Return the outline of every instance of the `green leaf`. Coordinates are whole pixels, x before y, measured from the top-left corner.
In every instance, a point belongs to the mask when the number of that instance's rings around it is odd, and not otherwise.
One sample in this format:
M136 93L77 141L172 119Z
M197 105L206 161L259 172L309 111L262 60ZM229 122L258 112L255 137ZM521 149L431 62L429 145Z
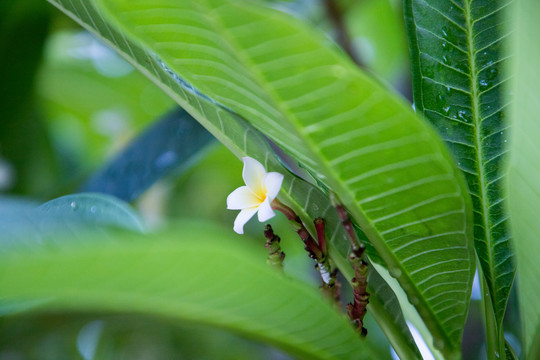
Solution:
M417 119L409 106L356 69L346 58L325 44L325 40L301 23L281 13L246 2L217 1L151 2L110 1L102 4L109 15L128 36L141 42L178 81L186 82L205 95L242 116L288 152L338 196L353 216L417 307L437 340L437 345L449 354L457 351L467 311L474 262L468 237L469 212L465 186L445 149L430 128Z
M524 351L527 359L535 359L540 357L540 295L540 268L537 255L540 254L540 223L537 218L540 211L540 168L537 163L540 156L540 148L538 140L540 136L540 123L538 119L540 108L538 103L540 78L538 67L540 59L540 45L537 40L540 35L538 20L540 13L540 2L532 0L517 1L511 19L516 31L512 37L512 47L515 57L512 63L513 77L511 89L513 91L511 152L507 184L509 208L518 266L518 291L524 339Z
M100 194L75 194L58 198L36 207L30 202L19 200L11 200L11 212L4 212L0 207L0 250L5 250L18 246L22 243L30 246L50 243L54 244L57 233L69 234L72 242L80 242L80 233L99 231L105 236L110 228L123 229L140 232L144 230L141 218L126 203L111 196Z
M345 317L337 313L331 305L324 300L316 290L272 270L265 263L265 251L261 248L255 248L247 242L241 241L230 231L204 223L183 222L173 231L143 237L119 233L116 241L104 241L100 238L90 239L84 247L66 241L61 247L20 248L15 251L3 251L0 255L0 283L3 299L30 300L49 299L39 307L41 311L59 310L140 313L216 325L272 344L303 358L372 359L369 349L352 328Z
M306 102L302 118L296 118L301 109L287 115L266 102L274 84L261 83L262 87L249 81L254 75L259 80L257 69L238 60L238 54L245 55L240 48L229 49L229 37L203 29L213 18L206 18L207 11L190 2L170 6L196 6L189 16L181 16L182 12L157 10L164 18L157 16L153 10L138 12L156 21L173 21L172 28L184 32L188 41L206 40L212 44L186 44L178 41L177 33L144 32L143 36L124 35L105 23L102 15L94 12L91 1L65 2L55 4L109 40L142 71L156 82L239 157L244 153L261 160L271 171L279 169L253 129L232 113L231 109L250 121L295 157L338 195L369 236L378 251L405 288L435 336L437 345L447 353L457 352L467 308L474 264L468 239L469 208L463 184L445 149L431 130L416 118L406 104L357 71L347 60L324 45L325 41L302 24L280 13L247 4L230 4L211 12L220 17L230 10L236 15L227 19L262 22L256 29L266 29L271 37L288 32L296 35L278 47L279 40L260 38L260 32L244 39L275 44L266 54L282 67L283 77L292 76L290 86L279 89L290 95L301 94L312 88L318 90L303 97ZM308 192L297 191L297 185L303 182L287 178L281 196L293 200L292 205L301 215L335 217L329 205L321 207L310 200L318 193L311 187ZM331 236L337 251L330 253L345 275L352 273L346 262L347 243L340 237ZM181 51L172 56L162 49L172 38L179 50L184 45L192 50L183 54L189 58L173 60ZM328 161L344 154L364 157L352 166L349 160L329 166ZM193 37L191 25L181 25L183 21L199 21L204 20ZM349 90L343 94L329 93L325 84ZM305 51L306 47L315 49L319 56L304 52L294 56L294 51ZM163 44L145 35L157 35L167 40ZM247 81L249 90L244 90L236 81ZM128 23L127 28L141 30L145 27ZM315 67L314 61L323 61L327 66L320 68ZM323 150L317 143L332 139ZM279 123L269 117L268 113L276 115ZM141 37L147 40L147 45L139 42ZM331 97L322 102L320 95ZM219 87L214 82L228 84ZM173 65L182 61L183 66Z
M109 226L137 231L142 231L144 227L142 220L127 204L110 195L100 194L84 193L64 196L50 201L40 206L36 211L57 219L68 218L72 218L91 225Z
M405 0L405 10L411 50L415 108L435 125L450 148L461 170L465 173L474 207L474 234L476 251L486 280L499 333L515 272L502 184L504 180L502 162L504 157L508 125L505 120L505 109L508 104L508 99L503 98L503 86L508 76L501 69L507 64L508 56L502 49L503 43L509 32L505 27L504 11L511 0L442 1L438 0Z
M179 172L185 170L200 157L202 151L213 139L210 133L203 128L198 122L182 109L178 109L167 114L146 130L134 140L113 159L89 179L83 187L84 192L98 192L110 194L126 201L132 201L156 181L172 172Z
M103 23L101 14L97 13L92 2L71 2L53 3L107 42L161 87L192 114L198 114L197 119L238 157L250 156L259 160L269 170L284 173L283 191L279 195L280 199L292 207L303 220L314 236L315 232L311 223L314 218L322 216L326 221L330 255L349 282L355 274L347 260L349 248L345 233L329 200L321 191L297 177L290 174L276 157L265 138L256 130L235 114L223 108L214 101L196 91L168 69L163 67L163 63L159 61L138 45L130 41L111 27ZM371 290L372 284L370 284L371 302L368 308L392 343L395 350L403 358L415 358L418 351L406 323L402 319L401 310L392 297L379 299L379 294ZM388 286L376 283L375 288ZM387 307L388 302L393 305Z

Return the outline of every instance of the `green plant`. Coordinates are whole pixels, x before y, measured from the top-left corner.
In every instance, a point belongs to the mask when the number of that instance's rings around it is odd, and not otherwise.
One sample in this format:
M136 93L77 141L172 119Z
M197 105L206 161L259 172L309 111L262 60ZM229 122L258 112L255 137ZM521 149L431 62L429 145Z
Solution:
M110 194L131 202L157 179L202 157L210 138L195 120L238 157L255 158L269 171L284 174L277 208L283 210L306 244L317 239L322 252L310 252L322 271L338 269L349 284L355 297L363 297L367 289L359 290L369 261L367 322L368 336L363 340L334 306L311 287L266 267L262 250L207 221L183 221L163 231L146 231L135 213L120 201L97 194L64 196L37 207L24 204L11 213L1 207L0 312L9 315L31 311L76 311L140 313L217 326L267 342L301 358L378 358L391 356L381 344L388 342L402 359L422 357L410 331L411 325L418 329L436 359L463 358L462 339L470 304L473 279L478 264L488 359L518 357L505 336L504 318L518 265L520 286L517 291L524 323L523 352L528 359L537 358L540 315L535 305L539 267L535 262L536 237L540 232L534 220L539 192L536 167L539 150L532 139L540 132L535 120L538 77L535 72L540 50L530 34L540 33L533 20L540 10L536 2L406 0L403 5L410 48L414 107L361 67L347 36L345 17L358 3L323 1L338 32L337 39L357 64L338 46L297 18L252 0L48 0L114 49L184 109L163 118L81 188ZM210 201L202 194L196 194L193 204L182 204L188 210ZM325 223L324 235L314 221L321 217ZM275 232L287 232L284 220Z

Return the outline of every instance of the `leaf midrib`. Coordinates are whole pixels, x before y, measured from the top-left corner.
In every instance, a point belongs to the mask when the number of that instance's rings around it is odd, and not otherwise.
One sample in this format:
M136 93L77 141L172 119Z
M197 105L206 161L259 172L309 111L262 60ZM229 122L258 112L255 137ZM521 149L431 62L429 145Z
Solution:
M469 67L471 70L470 82L472 103L471 104L471 110L473 117L474 125L474 138L476 150L476 158L478 175L480 182L479 192L481 196L482 210L482 220L484 229L488 259L491 274L495 274L497 270L492 261L494 258L492 243L493 239L491 235L489 216L489 208L487 205L489 201L486 191L486 179L484 166L482 140L482 121L479 109L480 108L479 101L480 91L478 87L478 78L474 43L474 36L473 32L474 24L471 13L471 5L470 1L464 1L464 13L467 26L468 55L469 63ZM491 289L495 290L495 286L490 284L490 296L491 300L495 305L495 299ZM490 282L494 280L490 278Z

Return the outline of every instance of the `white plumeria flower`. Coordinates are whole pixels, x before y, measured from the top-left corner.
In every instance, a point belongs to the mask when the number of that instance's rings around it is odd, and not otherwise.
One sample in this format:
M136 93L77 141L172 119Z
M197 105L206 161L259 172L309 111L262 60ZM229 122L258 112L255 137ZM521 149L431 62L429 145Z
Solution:
M242 176L246 185L238 188L231 193L227 199L227 209L236 210L241 210L234 222L234 231L239 234L243 234L243 227L258 211L258 221L264 222L275 216L274 210L272 208L272 202L276 197L280 190L284 176L276 172L267 172L262 164L256 160L250 157L243 157L244 166Z

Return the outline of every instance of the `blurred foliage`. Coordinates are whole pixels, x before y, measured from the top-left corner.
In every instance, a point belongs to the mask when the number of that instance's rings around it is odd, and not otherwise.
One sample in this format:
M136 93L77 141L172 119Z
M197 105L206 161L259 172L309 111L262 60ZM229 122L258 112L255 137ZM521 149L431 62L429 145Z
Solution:
M0 86L0 190L10 190L15 193L38 195L52 185L57 178L57 164L43 122L42 115L37 107L34 92L35 76L42 59L42 48L47 37L52 10L46 3L40 0L19 1L15 0L3 0L0 4L0 78L3 82ZM40 174L37 182L36 174Z
M97 316L72 314L68 315L50 314L49 315L8 317L0 321L0 360L23 359L62 360L67 359L131 359L136 360L159 359L238 359L285 360L289 357L272 348L248 341L223 330L196 325L173 323L140 316L121 316L101 315ZM222 352L225 347L228 352Z
M38 81L37 90L41 98L52 138L57 149L62 155L68 171L86 172L102 163L104 159L119 149L135 134L157 117L174 106L170 98L111 50L104 46L90 34L79 29L61 29L49 37L45 50L45 54Z

